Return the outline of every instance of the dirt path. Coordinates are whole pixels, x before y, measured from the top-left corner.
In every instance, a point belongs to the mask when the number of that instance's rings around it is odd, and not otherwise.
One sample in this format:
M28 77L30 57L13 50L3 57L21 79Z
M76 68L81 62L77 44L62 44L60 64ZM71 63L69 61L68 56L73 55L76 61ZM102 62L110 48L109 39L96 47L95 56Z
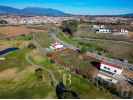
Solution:
M54 88L56 86L58 82L54 76L54 75L51 70L48 69L42 66L35 64L30 58L30 54L27 54L25 57L25 58L27 61L28 62L34 66L36 68L41 68L45 70L45 71L49 73L49 77L50 77L54 85Z

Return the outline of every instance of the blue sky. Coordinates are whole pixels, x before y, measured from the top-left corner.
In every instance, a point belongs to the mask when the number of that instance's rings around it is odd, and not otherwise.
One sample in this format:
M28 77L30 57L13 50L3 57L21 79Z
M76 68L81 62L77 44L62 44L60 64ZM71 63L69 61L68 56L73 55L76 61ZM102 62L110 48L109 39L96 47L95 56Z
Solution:
M60 10L68 13L79 14L86 15L84 14L97 15L103 15L120 14L129 13L133 13L133 0L1 0L0 3L0 5L5 5L19 8L30 7L37 7L52 8Z

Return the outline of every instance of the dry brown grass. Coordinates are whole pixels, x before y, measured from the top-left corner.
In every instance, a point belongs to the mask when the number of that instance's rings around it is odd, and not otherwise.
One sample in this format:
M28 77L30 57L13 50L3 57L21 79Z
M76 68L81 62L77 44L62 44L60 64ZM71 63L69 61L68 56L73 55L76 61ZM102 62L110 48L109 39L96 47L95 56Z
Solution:
M41 32L45 30L40 30L28 28L25 26L3 26L5 27L0 27L0 34L3 34L9 36L15 36L25 34L29 34L33 32Z
M17 69L15 68L10 68L5 70L1 72L0 73L0 80L7 80L8 78L8 80L13 78L17 75L16 74Z
M129 38L132 39L133 39L133 32L129 32Z
M133 72L132 71L124 70L123 71L123 75L124 75L130 78L133 78Z
M23 26L6 26L4 27L0 27L0 33L3 34L11 35L22 34L27 34L31 32L32 31Z

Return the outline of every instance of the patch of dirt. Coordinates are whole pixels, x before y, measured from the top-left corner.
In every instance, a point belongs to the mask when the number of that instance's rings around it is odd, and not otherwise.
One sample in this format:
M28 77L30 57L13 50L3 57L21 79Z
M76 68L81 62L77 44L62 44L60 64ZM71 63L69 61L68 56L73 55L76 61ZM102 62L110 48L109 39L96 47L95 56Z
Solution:
M17 69L15 68L10 68L5 70L1 72L0 73L0 80L6 80L14 78L16 75Z
M133 72L132 71L124 70L123 71L123 75L129 78L133 78Z
M31 66L27 66L25 69L19 72L17 68L11 68L4 70L0 72L0 80L9 80L13 79L17 81L18 79L18 81L23 78L26 74L26 73L30 73L34 72L35 68L36 67Z
M25 69L20 72L17 73L17 77L15 77L14 81L18 81L26 77L24 76L27 75L29 72L29 74L34 72L35 71L35 67L33 66L27 66Z
M129 38L132 39L133 39L133 32L129 32Z
M24 26L7 26L3 27L0 27L0 33L2 34L10 37L11 36L15 36L25 34L29 34L33 32L44 32L44 30L31 29Z

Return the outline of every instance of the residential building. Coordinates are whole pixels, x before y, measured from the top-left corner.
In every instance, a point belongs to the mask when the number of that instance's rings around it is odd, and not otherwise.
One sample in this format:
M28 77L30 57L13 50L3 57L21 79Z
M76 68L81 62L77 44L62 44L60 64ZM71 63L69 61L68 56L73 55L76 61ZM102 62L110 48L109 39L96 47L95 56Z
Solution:
M110 64L105 62L101 62L100 69L100 70L108 73L108 74L115 75L116 74L117 75L121 75L122 71L122 68L116 65Z
M113 35L128 35L128 30L124 29L120 29L120 31L118 30L113 30Z
M111 33L111 30L109 29L103 28L99 28L101 29L96 30L96 33Z
M101 62L100 67L99 73L97 75L98 78L101 78L106 81L116 84L119 80L123 80L124 78L122 74L123 69L120 67L116 65L107 63L105 62Z

